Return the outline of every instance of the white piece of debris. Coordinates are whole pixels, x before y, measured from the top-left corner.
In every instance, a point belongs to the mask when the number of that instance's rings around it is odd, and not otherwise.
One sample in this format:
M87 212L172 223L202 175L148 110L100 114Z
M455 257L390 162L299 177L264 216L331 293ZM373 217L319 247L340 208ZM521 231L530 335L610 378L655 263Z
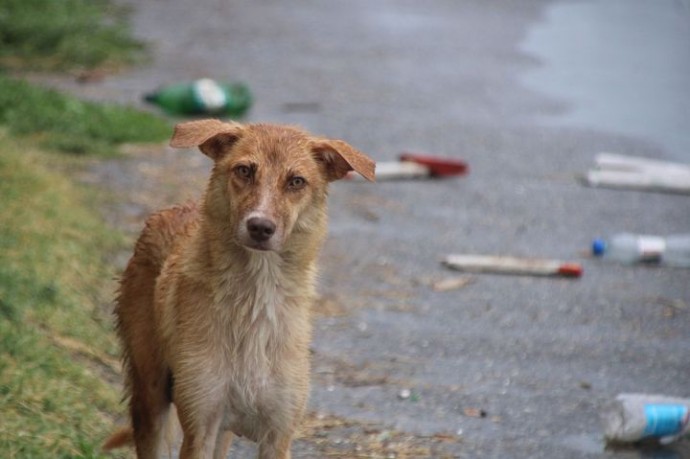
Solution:
M600 153L595 159L596 168L587 172L584 178L586 184L595 187L601 187L686 194L690 194L690 165L679 163L654 160L645 158L608 153Z
M377 180L385 180L423 178L427 177L431 174L429 168L420 164L412 162L404 162L382 162L377 164L376 173Z
M505 256L475 255L449 255L442 260L443 265L451 269L469 272L525 275L546 276L579 277L582 275L582 266L577 263L568 263L556 260L511 257Z
M476 278L468 276L462 276L460 277L456 277L448 278L440 280L433 282L432 287L433 290L439 292L445 292L462 288L474 282Z

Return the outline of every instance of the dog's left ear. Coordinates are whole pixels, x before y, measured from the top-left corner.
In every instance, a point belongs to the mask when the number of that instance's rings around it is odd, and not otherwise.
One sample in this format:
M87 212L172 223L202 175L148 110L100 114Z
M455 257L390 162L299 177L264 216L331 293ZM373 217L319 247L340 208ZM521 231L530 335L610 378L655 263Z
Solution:
M365 178L370 181L375 181L375 162L363 153L341 140L320 139L316 139L312 149L317 160L323 165L326 175L327 181L334 181L345 177L347 173L354 170Z
M232 144L238 140L244 130L244 126L240 124L232 122L222 122L216 119L200 120L181 123L176 125L169 145L175 148L190 148L198 146L201 151L215 161L220 160L229 149Z

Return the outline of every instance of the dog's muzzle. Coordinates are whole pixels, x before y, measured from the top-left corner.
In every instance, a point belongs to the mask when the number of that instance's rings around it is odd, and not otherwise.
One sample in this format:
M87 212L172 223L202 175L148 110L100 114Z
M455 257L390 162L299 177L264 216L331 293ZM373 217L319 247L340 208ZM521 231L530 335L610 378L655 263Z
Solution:
M255 217L249 219L246 223L248 233L252 240L256 242L261 243L268 241L276 233L276 224L267 218Z

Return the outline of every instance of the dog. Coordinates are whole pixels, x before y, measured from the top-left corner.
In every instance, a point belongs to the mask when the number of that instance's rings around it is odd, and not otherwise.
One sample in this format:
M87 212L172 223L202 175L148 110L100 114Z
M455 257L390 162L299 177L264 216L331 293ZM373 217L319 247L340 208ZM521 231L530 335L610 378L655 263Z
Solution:
M174 405L184 435L179 458L226 458L235 434L258 443L258 458L290 458L290 444L304 414L309 389L311 324L311 310L314 300L317 256L327 234L327 185L353 171L374 182L375 162L343 141L316 137L294 127L265 124L242 124L209 119L176 124L170 146L181 148L197 147L215 162L201 203L178 206L156 213L148 219L120 281L115 308L116 327L122 348L131 426L114 434L103 446L107 450L133 442L139 459L157 458L162 450L164 434Z

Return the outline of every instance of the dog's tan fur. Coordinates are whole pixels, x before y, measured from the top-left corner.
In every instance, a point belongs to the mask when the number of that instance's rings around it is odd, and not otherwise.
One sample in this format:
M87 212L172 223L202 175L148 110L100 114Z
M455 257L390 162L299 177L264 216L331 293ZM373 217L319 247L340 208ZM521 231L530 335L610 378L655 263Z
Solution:
M373 181L375 163L343 141L316 138L296 128L270 125L245 125L208 120L178 124L170 144L175 147L197 147L215 162L205 195L199 206L191 204L162 211L149 217L122 278L116 307L117 327L124 349L127 390L130 401L131 429L116 433L105 445L108 449L133 440L139 458L158 458L171 402L176 408L184 436L180 458L225 458L234 433L258 442L260 458L290 458L290 444L304 412L309 384L310 309L313 301L317 256L326 234L326 201L328 184L354 170Z

